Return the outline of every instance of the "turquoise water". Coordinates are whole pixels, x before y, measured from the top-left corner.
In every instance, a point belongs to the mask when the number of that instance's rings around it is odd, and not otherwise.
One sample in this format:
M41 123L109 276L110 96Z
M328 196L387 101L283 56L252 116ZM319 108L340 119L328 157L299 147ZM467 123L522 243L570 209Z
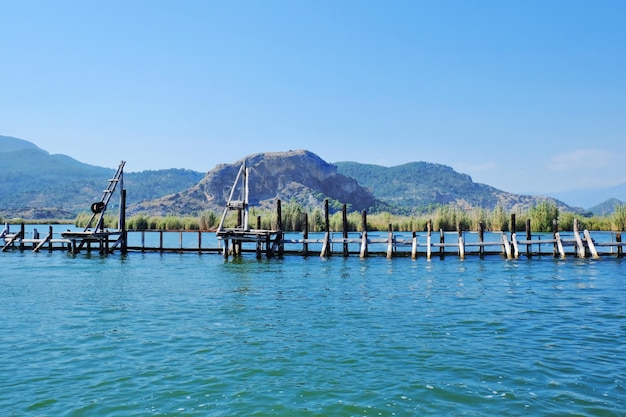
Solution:
M9 416L158 416L169 415L236 416L437 416L552 415L617 416L626 414L626 264L615 258L596 260L569 258L563 261L547 257L506 261L497 256L484 258L411 259L290 257L258 261L252 256L226 261L218 255L135 253L102 257L98 255L18 252L0 253L0 411Z

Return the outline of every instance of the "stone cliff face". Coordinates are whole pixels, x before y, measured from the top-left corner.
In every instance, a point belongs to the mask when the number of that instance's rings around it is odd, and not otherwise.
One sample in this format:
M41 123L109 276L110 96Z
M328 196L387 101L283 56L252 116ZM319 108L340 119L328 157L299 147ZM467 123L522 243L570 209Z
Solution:
M220 164L212 170L196 185L185 191L155 200L140 203L129 207L130 214L141 212L153 215L165 215L170 214L183 215L196 213L206 210L219 211L223 210L238 172L244 161L249 169L249 201L251 206L274 209L278 198L285 203L293 201L307 208L321 208L326 197L344 204L348 204L351 210L366 210L374 206L376 201L371 193L359 185L357 181L344 175L337 173L337 167L326 162L312 152L301 150L296 151L265 153L251 155L232 164Z

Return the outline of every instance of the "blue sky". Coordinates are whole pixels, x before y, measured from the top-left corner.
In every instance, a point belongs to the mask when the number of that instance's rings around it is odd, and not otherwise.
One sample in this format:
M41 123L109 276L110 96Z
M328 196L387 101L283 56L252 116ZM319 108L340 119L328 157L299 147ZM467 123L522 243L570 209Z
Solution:
M447 164L479 181L507 191L545 193L626 183L626 1L551 0L547 1L297 1L212 1L208 0L48 1L0 1L0 134L25 139L52 153L61 153L94 165L114 167L123 159L129 171L177 167L208 171L220 163L230 163L256 152L308 149L329 162L352 161L390 166L416 161Z

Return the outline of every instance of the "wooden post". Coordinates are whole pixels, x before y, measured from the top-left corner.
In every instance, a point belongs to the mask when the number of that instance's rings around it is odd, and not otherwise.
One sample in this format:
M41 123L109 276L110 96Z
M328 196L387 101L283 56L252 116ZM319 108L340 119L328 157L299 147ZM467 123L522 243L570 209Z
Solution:
M228 255L229 249L229 241L228 239L224 239L223 253L223 257L226 259L228 258L229 254Z
M439 254L441 259L443 259L445 254L445 236L444 232L442 228L440 228L440 245Z
M392 258L393 252L394 235L393 234L392 224L389 224L388 227L387 251L387 258L390 259Z
M122 189L120 197L120 216L119 218L121 234L121 242L120 250L121 254L127 254L127 241L126 218L126 193L127 195L126 189Z
M199 230L198 233L198 252L201 253L202 253L202 231Z
M457 223L458 240L459 246L459 255L460 259L465 259L465 251L463 235L461 225L460 223Z
M432 243L431 239L432 229L432 219L429 219L427 225L427 259L431 260L432 250Z
M367 240L368 242L367 233L367 214L365 210L363 210L362 213L362 233L361 237L360 258L364 258L368 256L368 245Z
M53 245L52 241L53 237L53 228L50 224L49 229L49 240L48 247L49 251L52 251L53 249Z
M160 252L163 252L163 230L159 230L159 248Z
M484 245L482 245L483 242L484 244L484 222L480 220L479 224L478 235L479 242L481 245L479 247L479 255L482 259L484 256Z
M617 257L619 258L623 258L623 247L621 244L622 242L621 231L617 231L619 232L616 232L616 243L618 243L617 250Z
M411 259L415 260L417 257L417 235L415 231L413 231L412 234L412 242L411 255Z
M347 205L345 204L343 205L342 214L342 222L343 236L342 234L343 242L343 254L344 258L349 256L348 244L347 239L348 241L348 232L347 211Z
M258 239L256 245L256 257L257 259L261 259L262 257L262 243L260 239ZM257 216L257 222L256 229L259 230L261 229L261 216Z
M325 199L324 204L325 233L322 248L320 255L322 257L326 257L331 255L330 240L330 236L329 213L329 206L328 199Z
M557 238L558 232L558 223L557 219L553 219L552 228L553 234L553 238L560 241L560 237ZM559 251L558 244L556 241L553 245L553 256L557 258Z
M559 254L561 259L563 259L565 258L565 254L562 242L560 237L560 233L558 231L553 235L555 235L556 243L558 254Z
M588 230L586 228L583 233L584 233L585 240L593 258L595 259L599 258L599 256L592 238Z
M284 250L283 227L282 214L281 201L279 198L277 201L277 214L278 232L277 236L278 242L278 255L279 257L283 255Z
M309 213L303 213L303 256L308 256L308 242L307 242L309 235L308 214Z
M183 246L183 232L181 231L179 231L179 247L182 252Z
M20 237L19 250L22 251L23 251L25 246L24 242L25 234L25 225L22 221L20 228Z
M581 238L579 232L579 223L578 219L574 219L573 226L573 231L577 249L577 256L581 258L584 258L586 254L584 246Z
M141 252L145 252L145 230L142 230L141 233Z
M532 237L531 230L531 221L529 217L527 220L526 218L526 239L527 241L531 241ZM527 257L531 257L532 255L532 245L527 243L526 245L526 249Z
M507 259L511 259L512 258L511 249L510 243L505 233L503 231L502 236L502 240L505 254L506 254Z

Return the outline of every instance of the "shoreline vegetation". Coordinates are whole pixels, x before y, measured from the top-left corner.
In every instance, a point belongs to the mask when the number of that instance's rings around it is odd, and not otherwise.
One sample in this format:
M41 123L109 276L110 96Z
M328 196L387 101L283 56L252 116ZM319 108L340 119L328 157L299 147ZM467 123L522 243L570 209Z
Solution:
M508 212L499 206L492 210L477 208L466 209L451 205L438 206L430 211L413 215L398 215L387 212L367 213L367 231L388 231L390 224L393 231L404 232L425 231L430 219L434 230L453 231L478 231L481 221L486 231L509 231L511 214L515 214L516 221L515 230L525 230L527 220L530 219L531 232L549 232L553 230L553 220L558 219L558 230L573 231L574 220L578 218L580 227L590 230L603 231L626 231L626 205L616 205L612 215L585 217L575 213L559 211L555 204L546 201L538 203L526 210L520 210L514 213ZM149 216L141 214L135 215L126 220L126 229L131 230L165 230L216 231L221 215L211 211L205 211L196 216ZM305 213L307 213L309 232L319 232L325 230L324 212L320 209L316 209L309 213L299 204L292 202L282 205L282 223L284 231L302 231L304 227ZM73 224L77 227L85 227L91 217L91 213L81 213L74 219L0 219L2 223L10 220L14 223L43 224ZM257 218L260 218L260 229L277 229L276 211L251 207L249 212L253 229L257 226ZM362 213L353 211L347 214L348 231L362 231ZM343 230L342 211L329 215L330 231L337 232ZM115 213L104 215L104 227L113 229L118 228L119 216ZM235 227L238 213L230 213L225 220L225 227Z
M397 215L386 212L367 214L367 231L388 231L390 224L393 231L404 232L425 231L430 219L434 230L453 231L478 231L481 221L486 231L510 231L511 214L515 214L516 221L515 230L525 230L529 218L532 232L549 232L553 230L553 220L558 219L558 230L573 231L574 220L578 219L581 228L599 231L626 231L626 205L616 205L614 213L604 216L584 217L578 214L569 212L560 212L555 204L547 201L538 203L526 210L520 210L514 213L508 212L499 206L492 210L480 208L465 209L451 205L439 206L428 212L414 215ZM213 211L206 211L196 216L150 216L139 214L126 219L126 229L131 230L189 230L214 231L218 226L221 216ZM297 203L291 202L282 205L282 219L283 231L303 231L306 209ZM257 228L257 218L260 218L260 229L277 229L276 211L251 207L249 212L251 228ZM319 208L307 214L309 232L325 231L324 211ZM347 214L348 231L362 231L362 213L353 211ZM330 230L334 232L343 230L342 211L329 215ZM80 213L72 223L78 227L85 227L91 216L91 213ZM104 219L106 228L118 228L118 216L114 214L107 214ZM235 227L238 213L234 212L228 215L225 221L225 227Z

